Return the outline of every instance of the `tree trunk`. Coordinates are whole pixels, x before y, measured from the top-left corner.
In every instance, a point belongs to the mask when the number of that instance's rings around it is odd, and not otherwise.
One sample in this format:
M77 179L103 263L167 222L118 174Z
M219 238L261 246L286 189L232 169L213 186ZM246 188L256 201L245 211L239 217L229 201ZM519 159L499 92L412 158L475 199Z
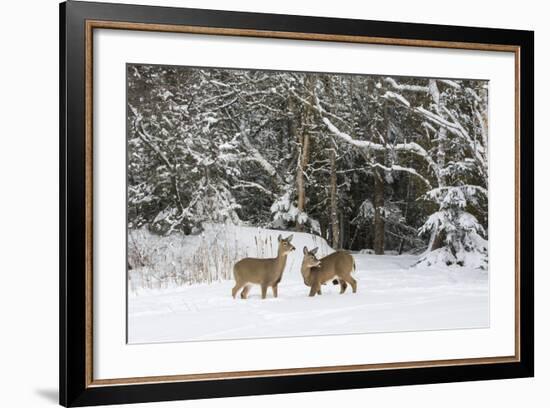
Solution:
M349 220L347 219L342 211L339 211L339 225L340 229L339 238L339 248L348 248L349 232Z
M411 176L412 175L408 174L407 179L407 186L405 200L405 207L403 216L405 224L407 224L410 197L411 183ZM400 241L398 252L400 256L403 252L404 247L405 237L402 237ZM408 167L411 167L411 160L409 159L408 163ZM404 141L407 142L407 140Z
M331 244L332 248L337 249L341 248L341 229L339 220L338 203L337 171L336 154L336 146L332 137L327 137L328 147L328 152L330 169L329 186L330 211L331 239ZM334 94L331 81L329 75L323 75L322 79L327 97L331 100L331 107L335 102ZM328 108L326 109L329 111L332 109Z
M438 146L436 158L438 167L440 171L444 169L446 162L446 147L448 132L446 128L440 127L438 130ZM446 238L444 233L434 231L430 243L430 251L437 250L443 246ZM435 80L430 80L429 88L432 98L438 107L438 114L440 107L440 94ZM446 187L447 182L445 174L441 172L438 187Z
M297 207L299 212L301 213L305 211L305 206L306 196L305 187L304 172L308 164L309 148L309 135L306 129L298 138L298 142L301 146L301 151L298 159L296 179L297 197ZM304 231L304 225L299 221L297 221L296 226L296 231Z
M438 233L434 231L434 235L432 241L431 239L431 244L430 251L433 251L438 249L444 246L445 239L445 235L441 232Z
M296 165L296 179L297 201L297 206L300 211L304 211L305 201L304 168L304 164L307 163L307 157L304 159L304 132L299 132L296 125L297 117L296 108L293 97L290 97L288 101L288 111L293 116L288 118L288 128L290 139L295 137L298 147L298 155ZM295 227L297 231L302 231L304 226L297 222ZM309 140L306 141L309 145Z
M374 220L374 251L376 255L384 255L385 237L385 224L383 210L385 203L384 191L385 189L385 175L384 170L376 169L374 173L375 177L374 186L374 207L375 211ZM384 118L385 132L381 132L385 145L387 142L390 130L388 110L388 105L384 102ZM386 166L386 155L385 151L380 153L376 160Z
M334 249L338 249L341 247L340 236L340 230L338 209L337 194L337 184L336 153L333 147L330 151L330 198L331 216L332 242L332 246Z
M297 200L297 208L300 213L305 212L306 192L304 176L309 160L310 141L309 128L309 124L312 112L311 113L311 106L305 105L301 129L301 133L297 135L297 140L299 147L299 151L296 178ZM306 81L305 85L308 89L313 87L314 83L313 78L306 77ZM296 231L304 231L304 225L298 220L296 224ZM312 102L310 96L307 101Z
M376 255L384 255L385 227L384 216L382 212L384 205L384 190L383 171L375 171L374 194L374 205L375 209L374 220L374 251Z

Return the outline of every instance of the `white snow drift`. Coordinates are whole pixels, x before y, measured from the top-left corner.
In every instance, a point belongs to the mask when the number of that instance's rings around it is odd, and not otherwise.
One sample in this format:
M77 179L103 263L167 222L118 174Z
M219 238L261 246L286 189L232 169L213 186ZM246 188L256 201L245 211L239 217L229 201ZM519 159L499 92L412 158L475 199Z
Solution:
M253 287L247 300L231 298L231 271L217 271L219 277L207 279L211 283L178 284L178 275L182 280L181 265L175 265L174 258L184 265L187 258L197 260L198 253L203 259L203 265L212 268L230 267L235 258L246 256L273 257L276 253L277 236L282 232L255 228L210 226L202 236L172 236L164 239L143 235L142 240L158 240L151 243L160 255L156 262L159 268L139 267L130 270L128 305L128 343L140 343L337 334L475 328L484 328L489 326L489 296L488 275L486 271L464 267L428 267L416 264L418 255L389 255L353 254L357 268L354 275L358 282L358 292L340 295L338 286L324 285L322 296L308 297L309 289L303 283L300 271L303 246L318 247L320 256L333 252L322 238L303 233L294 233L293 245L298 249L289 256L279 289L279 297L275 299L269 290L267 299L261 300L259 287ZM222 252L214 256L209 254L209 248ZM230 252L239 256L229 257Z

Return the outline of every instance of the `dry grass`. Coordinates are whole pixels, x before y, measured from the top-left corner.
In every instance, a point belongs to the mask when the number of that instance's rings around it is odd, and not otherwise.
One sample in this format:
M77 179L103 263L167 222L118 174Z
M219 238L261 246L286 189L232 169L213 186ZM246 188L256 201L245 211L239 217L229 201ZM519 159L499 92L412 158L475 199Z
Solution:
M217 226L209 228L203 234L195 236L186 236L180 233L176 233L166 237L155 235L145 229L135 230L130 230L128 236L128 249L129 287L131 291L136 292L142 289L160 289L202 283L209 283L225 280L233 279L233 265L239 260L247 256L268 257L276 257L274 241L270 235L259 232L254 236L254 248L248 248L237 240L231 229L224 226Z

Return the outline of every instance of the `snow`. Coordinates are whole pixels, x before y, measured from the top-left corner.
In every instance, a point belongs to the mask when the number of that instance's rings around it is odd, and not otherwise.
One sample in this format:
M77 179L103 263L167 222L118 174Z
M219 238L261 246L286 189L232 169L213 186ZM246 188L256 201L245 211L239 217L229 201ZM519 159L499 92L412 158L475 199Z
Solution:
M394 144L394 145L374 143L366 140L357 140L348 134L339 130L328 118L323 117L323 121L329 130L336 136L347 143L352 145L360 149L367 151L371 150L376 151L391 150L396 151L409 152L418 155L426 161L439 180L440 169L436 164L425 149L415 142L401 143Z
M281 197L277 198L271 206L270 210L273 215L273 221L272 225L284 226L288 223L295 223L309 226L313 232L320 233L320 225L318 221L309 217L307 213L299 210L294 204L291 194L293 194L293 190L287 190Z
M228 142L227 142L220 144L218 147L219 150L230 150L235 148L236 147L232 144Z
M169 283L160 289L139 287L134 279L140 272L134 269L130 271L131 282L128 297L128 343L176 342L187 341L275 337L473 328L483 328L489 325L488 272L466 267L447 267L416 265L419 255L374 255L368 251L353 254L357 269L354 275L358 282L358 290L355 295L349 289L341 296L337 285L324 285L322 296L308 297L309 288L304 285L300 271L303 246L319 246L319 257L325 256L332 251L323 239L306 233L294 233L293 243L296 249L288 258L279 288L279 297L274 299L269 289L267 299L261 300L259 287L253 287L247 300L231 298L231 289L234 283L231 279L181 286ZM206 231L202 236L188 236L183 240L194 241L210 237L239 243L238 256L274 256L277 236L281 234L285 237L292 233L248 227L216 226ZM181 246L191 253L193 246L190 242ZM258 248L258 242L266 243Z
M461 89L461 85L455 81L446 79L438 79L438 81L443 83L456 89Z
M383 97L396 100L402 104L407 107L410 107L410 104L408 100L401 95L391 91L386 91L386 92L383 96Z

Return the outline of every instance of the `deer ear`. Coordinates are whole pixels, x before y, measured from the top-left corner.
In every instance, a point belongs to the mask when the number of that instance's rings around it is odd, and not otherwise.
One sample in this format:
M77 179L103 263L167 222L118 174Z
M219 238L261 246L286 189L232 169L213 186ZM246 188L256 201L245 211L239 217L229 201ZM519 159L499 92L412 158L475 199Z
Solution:
M286 238L286 240L289 244L291 242L293 238L293 234L291 235L290 236Z
M317 253L318 249L318 247L314 248L311 252L311 254L315 255Z
M306 246L305 246L304 245L303 252L306 256L308 252L308 250Z
M278 239L279 243L282 239L282 237L279 233Z

